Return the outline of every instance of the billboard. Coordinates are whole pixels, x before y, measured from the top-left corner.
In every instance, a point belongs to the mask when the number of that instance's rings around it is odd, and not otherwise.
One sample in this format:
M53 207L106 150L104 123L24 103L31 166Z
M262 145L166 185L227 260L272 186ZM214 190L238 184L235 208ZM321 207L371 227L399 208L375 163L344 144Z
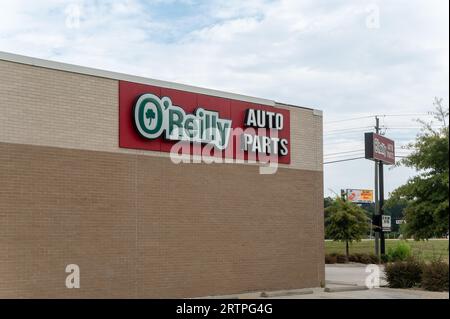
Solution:
M348 201L356 203L372 203L374 200L373 190L363 189L347 189L346 192L346 196Z
M374 133L365 133L365 158L367 159L380 161L386 164L390 165L395 164L395 145L394 141L378 134Z

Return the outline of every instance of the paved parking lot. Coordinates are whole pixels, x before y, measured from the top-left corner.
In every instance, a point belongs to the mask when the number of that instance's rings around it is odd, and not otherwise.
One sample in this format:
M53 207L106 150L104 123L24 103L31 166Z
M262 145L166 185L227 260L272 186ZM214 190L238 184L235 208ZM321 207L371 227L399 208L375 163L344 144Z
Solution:
M366 272L366 265L356 264L337 264L333 265L326 265L326 287L332 291L328 292L321 288L307 289L273 292L267 292L267 298L282 299L449 299L449 292L432 292L415 289L395 289L384 287L387 284L384 278L383 267L380 268L380 288L366 289L365 281L370 272ZM261 292L251 293L227 296L223 296L226 298L248 299L261 298Z
M449 292L431 292L415 289L395 289L382 287L387 285L385 278L383 265L380 268L380 288L376 288L364 290L342 291L337 291L340 289L359 289L365 286L366 277L371 274L371 271L366 272L366 265L354 264L336 264L332 265L326 265L326 286L331 288L331 290L336 290L336 292L325 292L324 289L314 289L312 294L286 296L283 298L294 299L449 299Z
M367 277L373 273L374 269L370 268L366 270L366 265L356 264L332 264L330 265L326 265L325 269L326 281L327 284L337 284L341 283L346 284L350 284L362 286L365 286L365 282ZM387 282L385 281L384 266L379 266L380 278L380 286L386 286ZM374 267L375 265L371 266Z
M281 297L283 296L272 297L275 299L449 299L449 294L440 292L431 292L419 290L402 289L380 288L358 291L332 292L325 292L323 289L317 288L313 290L313 294L295 295L287 296Z

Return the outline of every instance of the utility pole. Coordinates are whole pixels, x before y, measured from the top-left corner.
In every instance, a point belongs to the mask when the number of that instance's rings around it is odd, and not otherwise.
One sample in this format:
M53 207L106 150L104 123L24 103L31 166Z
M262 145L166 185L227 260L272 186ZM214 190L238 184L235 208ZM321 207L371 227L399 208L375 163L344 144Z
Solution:
M384 211L383 207L384 205L384 181L383 164L381 161L379 164L379 205L380 225L380 254L383 255L385 254L385 243L384 232L382 226L382 218Z
M379 174L378 167L378 161L376 160L374 161L375 179L375 185L374 189L375 193L375 204L374 215L378 215L379 213L379 205L378 198L379 200L378 191L378 172ZM379 245L380 233L377 228L375 230L375 255L380 258ZM375 129L376 133L379 134L379 119L377 115L375 118L376 122ZM379 220L376 218L374 218L375 221ZM377 222L376 228L377 227L379 226Z
M384 181L383 162L375 160L375 215L377 215L375 219L377 222L377 230L375 233L375 254L380 257L380 256L385 254L385 241L384 234L382 226L382 220L384 201ZM379 121L378 115L375 118L376 122L375 131L376 129L376 134L380 134Z

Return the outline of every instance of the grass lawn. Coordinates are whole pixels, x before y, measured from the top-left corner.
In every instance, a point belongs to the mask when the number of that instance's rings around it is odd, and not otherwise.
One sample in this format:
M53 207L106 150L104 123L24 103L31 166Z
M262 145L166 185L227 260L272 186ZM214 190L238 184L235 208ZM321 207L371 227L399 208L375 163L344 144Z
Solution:
M422 241L406 240L411 247L412 254L424 260L430 260L434 258L441 257L445 260L449 261L449 253L448 249L449 241L445 239L433 239L435 240ZM374 253L374 240L362 240L364 241L351 243L349 250L350 254L355 253ZM345 254L345 243L326 240L325 243L325 250L327 254L332 253L338 253ZM394 247L399 240L393 239L386 239L386 253L389 247Z

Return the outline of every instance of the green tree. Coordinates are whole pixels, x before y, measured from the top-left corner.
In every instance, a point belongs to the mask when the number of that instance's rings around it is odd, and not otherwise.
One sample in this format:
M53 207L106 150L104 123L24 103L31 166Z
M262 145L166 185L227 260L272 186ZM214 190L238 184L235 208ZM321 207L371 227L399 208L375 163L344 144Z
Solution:
M349 254L349 243L356 241L360 241L367 233L369 229L369 219L363 209L355 204L344 200L336 196L336 199L325 209L328 216L325 221L326 233L326 237L338 241L346 242L346 255L347 261Z
M334 200L332 197L328 196L329 197L325 197L324 200L324 208L325 208L329 207L333 202Z
M391 197L398 199L403 199L407 201L407 205L404 211L406 223L404 229L407 236L412 236L416 239L426 239L437 236L442 236L448 233L449 224L449 128L448 123L449 109L442 106L442 99L436 98L434 102L435 110L432 114L439 124L437 128L433 121L429 122L419 121L423 127L421 131L417 136L415 141L406 147L413 152L408 156L400 161L399 165L415 168L420 174L409 179L407 183L399 187L393 192Z

